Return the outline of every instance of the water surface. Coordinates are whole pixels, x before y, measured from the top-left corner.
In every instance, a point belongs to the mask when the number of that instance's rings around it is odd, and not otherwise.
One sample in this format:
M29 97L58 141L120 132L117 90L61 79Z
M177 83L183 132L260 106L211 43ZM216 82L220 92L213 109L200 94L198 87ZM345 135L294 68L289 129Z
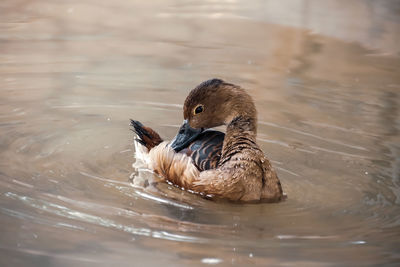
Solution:
M400 260L400 102L399 48L400 26L399 1L351 1L345 4L334 1L289 1L279 5L274 1L131 1L9 1L0 2L0 262L2 266L109 266L116 263L125 266L249 265L335 266L340 265L397 265ZM202 81L215 76L243 86L254 97L259 114L258 142L277 170L288 199L280 204L241 205L208 201L166 184L134 188L129 177L153 178L150 172L131 168L134 161L133 135L129 130L129 118L137 119L157 130L166 139L173 138L182 120L182 104L189 90Z

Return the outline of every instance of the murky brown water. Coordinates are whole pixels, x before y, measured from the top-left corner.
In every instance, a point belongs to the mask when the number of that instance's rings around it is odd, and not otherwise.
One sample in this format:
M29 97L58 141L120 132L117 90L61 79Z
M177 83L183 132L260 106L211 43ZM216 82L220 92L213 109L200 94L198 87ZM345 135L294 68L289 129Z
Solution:
M249 265L397 265L400 261L400 72L400 5L399 1L286 1L282 3L274 1L150 1L38 1L2 0L0 8L0 266L109 266L113 264L126 266ZM129 118L137 119L151 126L168 139L174 136L182 119L181 106L189 90L202 81L214 76L245 86L254 98L259 112L259 141L266 154L271 158L289 198L280 204L241 205L211 202L164 184L148 188L132 187L129 178L134 160ZM140 175L151 177L150 173L141 170Z

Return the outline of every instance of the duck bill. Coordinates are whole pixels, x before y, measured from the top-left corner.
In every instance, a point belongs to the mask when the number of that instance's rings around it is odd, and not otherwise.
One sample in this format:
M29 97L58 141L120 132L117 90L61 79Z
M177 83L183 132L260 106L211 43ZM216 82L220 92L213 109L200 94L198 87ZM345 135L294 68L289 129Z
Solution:
M203 128L197 129L191 128L187 120L185 120L180 128L178 133L172 141L171 146L176 152L178 152L183 149L190 145L190 143L194 140L203 132Z

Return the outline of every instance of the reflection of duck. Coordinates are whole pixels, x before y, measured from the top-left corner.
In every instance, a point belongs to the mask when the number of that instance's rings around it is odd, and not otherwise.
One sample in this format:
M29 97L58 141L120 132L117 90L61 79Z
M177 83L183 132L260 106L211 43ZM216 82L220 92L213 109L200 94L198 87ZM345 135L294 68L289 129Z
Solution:
M164 142L155 131L137 121L130 121L138 137L136 141L143 145L136 145L136 153L144 156L149 168L154 169L156 173L176 185L198 193L231 200L275 202L281 200L283 195L280 182L270 163L256 143L256 134L257 116L255 106L250 96L240 87L217 79L213 79L204 82L191 91L185 101L183 110L184 122L171 144ZM223 124L227 125L226 134L216 131L206 129L218 126Z

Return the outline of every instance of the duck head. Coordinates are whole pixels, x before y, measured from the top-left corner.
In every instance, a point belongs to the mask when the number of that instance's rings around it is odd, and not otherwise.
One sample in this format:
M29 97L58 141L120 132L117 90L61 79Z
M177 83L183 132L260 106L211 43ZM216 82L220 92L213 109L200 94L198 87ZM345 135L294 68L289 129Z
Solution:
M247 117L256 120L256 110L252 99L241 87L225 82L219 79L212 79L202 83L192 90L187 97L184 103L183 111L184 121L178 133L172 142L171 147L177 152L186 147L200 134L206 129L222 125L228 125L231 121L239 116ZM254 123L254 131L256 131Z

